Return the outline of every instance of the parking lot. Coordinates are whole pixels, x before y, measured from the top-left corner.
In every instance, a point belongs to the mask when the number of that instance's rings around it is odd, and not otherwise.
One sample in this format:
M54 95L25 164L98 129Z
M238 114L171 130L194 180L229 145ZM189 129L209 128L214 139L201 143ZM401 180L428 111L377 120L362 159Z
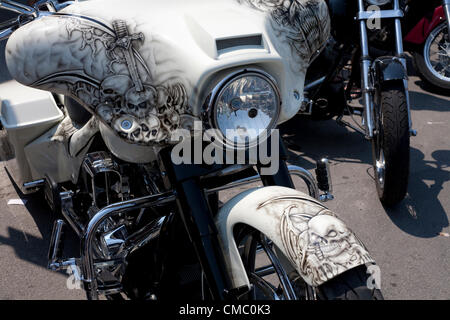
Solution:
M326 204L333 210L355 231L371 252L381 269L381 284L385 299L450 299L450 230L449 226L450 206L450 98L424 91L418 77L412 73L409 81L413 124L419 136L411 138L411 170L408 196L396 209L385 209L378 200L374 183L370 144L354 131L337 125L334 121L313 122L306 119L295 118L281 127L290 153L290 162L313 171L316 159L326 156L331 160L335 200ZM0 299L84 299L83 290L67 289L68 276L64 273L54 273L46 269L48 247L53 219L44 202L38 195L22 196L5 169L5 161L0 161ZM4 47L0 45L0 81L8 80L8 74L3 61ZM8 205L8 200L21 198L27 200L26 205ZM78 254L77 249L75 244L66 248L66 254Z

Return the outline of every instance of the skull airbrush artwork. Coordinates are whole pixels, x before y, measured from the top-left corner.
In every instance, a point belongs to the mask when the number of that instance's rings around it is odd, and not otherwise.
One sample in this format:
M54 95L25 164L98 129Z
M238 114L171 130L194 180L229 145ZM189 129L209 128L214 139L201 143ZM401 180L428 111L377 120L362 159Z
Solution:
M356 266L372 262L373 260L362 243L347 226L330 211L324 207L316 212L306 213L302 210L298 210L299 206L293 201L284 211L281 218L280 228L283 244L287 250L288 257L301 273L304 278L310 279L312 285L317 285L331 279L344 271Z
M183 114L191 118L185 86L175 79L166 84L154 83L152 75L153 70L147 66L148 56L145 60L136 48L144 44L145 36L142 32L130 33L124 20L114 20L111 27L99 21L78 16L55 14L35 23L58 24L59 40L53 42L51 50L59 65L54 66L54 61L47 65L43 64L37 69L44 75L33 74L22 82L27 83L31 79L40 79L28 85L35 87L61 93L71 92L71 96L83 104L91 113L95 114L125 140L132 143L147 144L168 142L172 133L184 123ZM71 70L62 72L52 71L60 69ZM35 57L39 56L39 52L31 52ZM31 71L37 68L28 68L25 64L24 68ZM48 49L43 54L49 55ZM39 34L36 38L44 36Z

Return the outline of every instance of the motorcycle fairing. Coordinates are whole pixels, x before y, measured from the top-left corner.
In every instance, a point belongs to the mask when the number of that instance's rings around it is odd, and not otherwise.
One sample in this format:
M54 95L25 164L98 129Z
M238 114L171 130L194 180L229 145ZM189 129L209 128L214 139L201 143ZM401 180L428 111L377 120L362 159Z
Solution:
M292 265L309 285L318 286L348 270L367 263L375 263L373 259L363 244L349 228L329 210L316 200L299 191L283 187L273 186L248 190L238 195L226 203L220 210L216 220L222 247L226 255L225 259L235 289L250 284L236 244L233 235L233 228L239 224L246 224L258 230L274 242L275 246L287 257Z
M125 2L113 0L105 1L78 2L57 13L40 18L18 29L9 39L6 52L7 65L13 77L23 84L73 97L127 142L146 145L168 142L173 131L179 128L192 128L192 122L200 117L203 102L200 97L204 88L213 75L220 71L245 65L258 65L271 64L282 91L283 103L279 121L286 121L295 114L300 106L305 73L311 58L324 43L329 34L329 19L326 3L322 0L221 0L180 2L175 0L153 1L134 0ZM208 39L217 47L217 40L249 35L256 30L260 31L265 52L237 49L242 53L229 56L208 56L201 48ZM221 15L216 19L208 22L207 12ZM231 26L229 22L220 22L223 16L230 16L235 26ZM200 28L206 36L199 37ZM196 16L196 12L202 12L201 16Z

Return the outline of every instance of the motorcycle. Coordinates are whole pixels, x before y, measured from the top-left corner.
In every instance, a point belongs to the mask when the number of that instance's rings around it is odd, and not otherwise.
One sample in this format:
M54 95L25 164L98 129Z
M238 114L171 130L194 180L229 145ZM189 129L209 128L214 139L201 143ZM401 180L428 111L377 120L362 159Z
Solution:
M178 299L229 300L282 299L383 299L378 285L370 280L376 278L374 261L360 240L323 202L333 197L327 159L318 161L315 178L306 169L286 165L286 151L274 127L297 113L307 67L314 52L324 45L330 31L328 8L323 1L176 1L104 0L76 2L39 1L32 7L8 0L1 0L0 7L19 13L18 18L3 24L0 39L9 38L6 47L6 63L14 80L0 84L1 120L14 154L24 192L42 191L56 219L50 243L48 267L53 270L69 270L85 290L88 298L169 300ZM64 258L64 235L67 225L80 237L80 258ZM247 189L221 204L219 192L260 181L264 187ZM293 176L300 177L307 185L309 195L294 189ZM264 147L271 152L271 161L250 151ZM214 161L204 158L214 141ZM265 255L270 263L261 265L261 255ZM232 138L228 133L232 128L239 132ZM207 127L218 135L206 135ZM246 161L237 162L242 151ZM226 151L216 147L227 145Z
M404 39L405 45L408 51L412 52L416 69L424 82L430 84L435 87L445 90L450 90L450 38L448 30L450 29L450 0L443 0L438 2L426 3L419 1L408 1L405 8L406 16L412 15L411 22L412 24L408 30ZM442 2L442 5L436 5Z
M409 104L408 86L406 64L403 48L401 19L404 15L398 0L361 0L357 1L337 0L329 0L333 33L326 47L308 69L304 98L299 114L318 120L336 118L338 124L352 128L371 142L375 184L380 201L386 206L394 206L406 196L408 186L410 149L410 136L417 133L412 127ZM344 115L350 115L353 123L343 120ZM362 95L362 105L355 104ZM361 116L361 123L353 117Z

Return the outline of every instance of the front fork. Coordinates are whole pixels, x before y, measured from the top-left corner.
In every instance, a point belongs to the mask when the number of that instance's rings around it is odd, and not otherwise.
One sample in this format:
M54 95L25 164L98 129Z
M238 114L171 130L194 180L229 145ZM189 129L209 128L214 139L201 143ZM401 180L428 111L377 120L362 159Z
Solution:
M450 0L443 0L443 6L447 22L447 28L448 32L447 33L448 40L450 43Z
M372 71L373 65L369 50L369 43L367 31L367 24L368 20L376 18L381 19L394 18L395 24L396 48L395 52L397 57L401 62L406 71L407 69L407 65L403 48L403 39L400 18L404 17L399 5L399 0L394 0L394 9L379 11L374 16L373 12L366 11L363 0L358 0L359 8L357 19L359 21L361 54L361 79L365 119L366 139L372 140L374 136L374 108L373 95L375 90L374 81L372 78ZM415 136L415 131L412 130L412 121L410 111L410 101L408 91L408 80L404 78L403 82L406 94L408 113L409 126L411 134ZM443 0L447 2L450 2L450 0Z

